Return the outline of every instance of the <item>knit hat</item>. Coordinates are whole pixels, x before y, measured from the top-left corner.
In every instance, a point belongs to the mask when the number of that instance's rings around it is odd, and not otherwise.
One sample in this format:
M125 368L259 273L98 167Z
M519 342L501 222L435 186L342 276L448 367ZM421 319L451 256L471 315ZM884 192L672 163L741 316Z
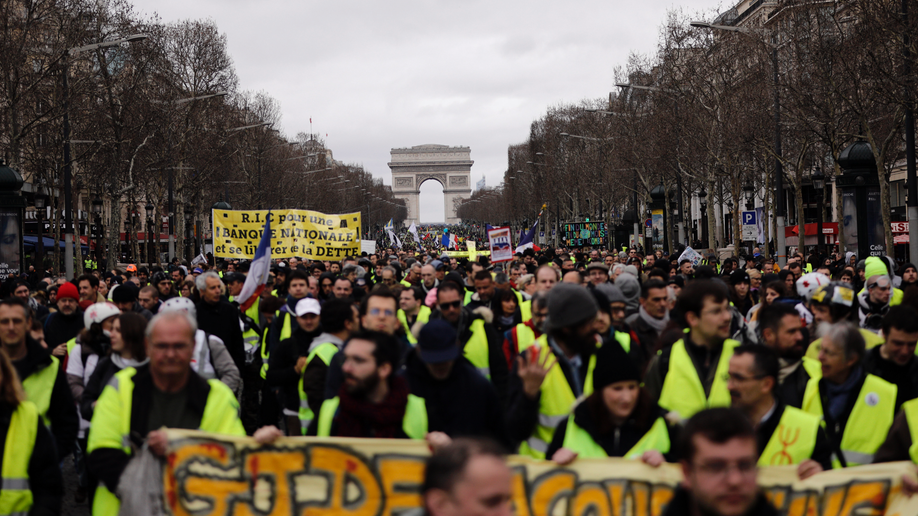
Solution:
M888 275L889 272L883 258L872 256L866 259L865 264L865 279L869 279L873 276L882 275Z
M598 348L596 352L596 364L593 373L593 392L599 392L605 387L616 382L627 381L640 381L640 373L638 368L620 345L616 341L611 341Z
M558 283L549 291L547 304L548 316L545 324L547 329L552 330L576 326L595 317L598 310L596 301L586 288L568 283Z
M111 297L111 301L115 303L122 303L133 302L137 300L139 296L139 288L132 282L128 282L115 288L114 287Z
M607 297L602 292L597 289L593 288L594 289L588 289L594 298L598 306L599 311L601 311L607 314L611 314L610 307L610 303Z
M732 285L736 285L742 283L750 284L750 279L749 274L744 270L734 270L729 276L729 283Z
M639 297L641 288L639 282L635 276L628 274L620 274L615 281L615 286L619 287L627 303L631 302Z
M900 275L904 274L907 270L912 269L916 269L914 270L918 271L918 267L911 263L905 263L900 269Z
M594 288L605 295L609 303L617 302L626 303L627 301L620 288L615 285L608 283L602 283Z
M449 323L441 319L434 319L423 326L418 336L417 348L421 359L427 364L438 364L459 358L460 350L457 340L457 332Z
M77 288L72 282L67 282L59 287L57 295L57 299L70 298L79 301L79 293Z

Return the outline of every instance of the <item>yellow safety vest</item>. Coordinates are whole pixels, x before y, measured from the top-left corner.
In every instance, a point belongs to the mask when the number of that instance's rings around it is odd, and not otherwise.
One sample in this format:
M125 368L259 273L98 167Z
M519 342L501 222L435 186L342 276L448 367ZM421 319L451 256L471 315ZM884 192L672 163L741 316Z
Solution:
M477 319L471 323L470 329L472 334L463 349L464 355L481 374L490 380L489 351L487 336L482 319Z
M405 279L404 279L400 281L400 284L405 287L408 288L412 287L413 285Z
M605 451L592 437L589 433L574 422L574 416L573 411L567 420L564 440L562 446L578 454L578 458L604 458L609 457ZM664 454L670 452L671 444L667 424L664 418L659 417L644 435L623 457L627 459L640 459L644 452L651 450L656 450Z
M257 325L262 322L260 310L260 296L244 313L249 318L257 324L243 332L244 348L247 357L252 356L258 351L259 341L262 337L261 328Z
M472 298L473 292L466 290L465 293L463 303L464 306L469 304L471 302Z
M518 352L521 352L530 347L535 343L536 339L534 330L524 323L516 324Z
M28 473L28 468L34 448L37 432L39 413L35 405L28 401L23 401L18 405L11 418L5 442L0 485L0 516L27 515L33 504L33 500Z
M918 399L912 399L902 404L901 409L904 411L910 434L912 440L912 444L909 448L909 456L914 463L918 464Z
M278 343L288 338L292 335L292 330L291 321L293 317L293 313L277 311L275 317L284 317ZM268 342L267 343L269 331L265 331L262 336L261 351L263 362L260 373L261 377L265 380L268 367L268 362L270 353L267 346Z
M301 434L305 435L314 418L314 414L309 406L307 396L304 389L303 375L301 373L298 383L299 402L298 417L300 422ZM313 359L318 356L328 367L333 357L339 350L338 346L330 342L326 342L318 345L309 353L303 371L304 373L306 368Z
M865 341L865 349L868 350L884 343L884 339L877 334L866 329L860 328L860 332ZM821 348L821 338L818 338L811 343L808 347L805 356L814 360L818 361L818 355Z
M758 462L759 466L797 465L812 457L820 424L818 417L793 407L786 406L777 427L760 456Z
M419 440L424 439L428 431L428 418L425 399L409 394L404 416L402 429L409 438ZM336 397L323 402L319 415L317 433L318 437L330 437L331 429L334 418L340 404L340 398Z
M405 330L408 341L413 345L417 344L417 339L412 333L407 321L407 316L403 310L399 309L397 312L397 317ZM425 324L428 322L432 310L429 307L422 305L419 311L415 322L421 322Z
M67 341L66 343L66 347L67 355L69 356L76 344L76 337L73 337L73 338Z
M554 431L558 424L566 417L570 415L577 397L573 391L560 367L554 366L546 375L540 388L539 411L538 420L533 434L524 442L520 445L519 454L545 460L545 453L554 435ZM543 335L537 339L539 364L544 365L554 354L548 343L547 335ZM592 377L596 362L596 355L592 354L589 359L587 373L583 388L583 395L588 395L592 393ZM572 373L577 374L577 370Z
M92 420L92 430L89 434L87 450L87 454L102 448L120 449L130 456L131 450L130 430L133 387L133 376L137 373L135 368L126 368L115 374L98 399ZM234 394L227 386L217 379L207 380L210 388L199 430L222 434L243 437L246 433L238 416L239 406ZM96 490L92 511L93 516L116 516L120 509L120 500L101 483Z
M904 292L900 289L893 287L892 290L889 303L890 306L895 306L901 304L904 296ZM862 290L858 292L858 296L864 292L867 288L862 288Z
M703 409L715 407L730 407L731 401L726 379L729 363L734 348L741 344L731 338L724 341L719 361L716 367L715 377L708 396L706 398L702 382L686 350L684 340L680 339L672 347L669 368L663 383L658 404L666 410L676 412L682 420L686 420Z
M54 386L58 373L60 363L57 357L51 356L52 363L45 367L32 373L22 381L22 385L28 400L34 403L45 425L49 427L52 426L47 416Z
M894 420L897 389L895 385L871 374L867 374L862 387L857 395L857 399L846 424L839 447L848 467L872 463L876 451L884 441ZM804 400L803 410L820 418L825 421L820 395ZM841 468L841 462L833 452L833 468Z
M521 321L524 322L531 320L531 300L526 300L524 301L521 293L515 290L512 290L516 296L521 315Z

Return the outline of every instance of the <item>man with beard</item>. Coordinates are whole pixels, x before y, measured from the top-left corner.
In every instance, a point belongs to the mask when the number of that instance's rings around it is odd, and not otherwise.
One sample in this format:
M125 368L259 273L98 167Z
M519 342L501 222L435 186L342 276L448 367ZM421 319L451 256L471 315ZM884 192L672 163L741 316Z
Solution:
M901 276L902 280L900 289L904 291L907 286L912 285L918 284L918 269L913 263L907 263L902 266L901 271Z
M598 309L596 301L587 289L575 285L560 283L555 285L547 295L548 319L544 322L546 333L539 337L535 344L518 355L508 378L508 423L511 439L522 442L519 453L543 460L558 423L570 414L571 408L578 397L592 392L592 382L588 381L595 366L594 356L597 343L595 319Z
M736 348L730 360L728 385L732 407L746 414L755 427L760 466L797 465L798 477L802 480L822 471L831 469L831 451L827 438L818 418L797 408L786 406L775 394L779 369L777 355L768 347L757 345L743 345ZM792 440L786 436L795 436Z
M867 351L863 364L866 372L877 376L897 386L898 390L896 406L897 410L904 402L918 397L918 358L914 355L918 341L918 312L910 306L900 305L892 307L883 319L882 332L884 343Z
M778 516L778 512L758 489L757 480L757 464L756 433L748 418L737 410L726 408L716 408L699 412L691 418L679 436L679 448L685 452L680 464L685 479L676 489L673 497L662 514L666 516L686 516L702 514L708 516Z
M544 333L543 325L548 312L546 300L547 293L543 291L538 291L532 296L531 303L531 319L516 325L515 327L504 333L504 337L503 350L508 364L512 364L515 357L521 352L533 345L538 338Z
M773 303L762 308L758 313L759 328L762 344L774 351L779 360L776 391L777 395L787 406L801 408L806 392L817 388L818 381L821 376L821 367L818 361L804 356L804 347L803 326L799 313L790 304Z
M640 306L638 313L633 314L626 319L627 324L634 332L643 350L642 354L648 357L653 356L662 332L669 322L668 299L668 291L664 282L654 278L643 283L639 300Z
M381 332L361 331L351 337L343 347L344 361L342 368L344 381L336 396L324 402L318 416L317 435L321 437L396 438L424 439L428 433L428 422L426 405L424 399L410 394L407 379L395 374L399 361L399 346L394 336Z
M728 406L730 402L726 381L729 359L738 342L729 338L733 313L729 304L726 287L723 283L710 280L693 280L682 292L676 302L676 310L682 313L690 331L683 338L654 357L645 376L645 387L650 395L662 408L675 413L675 416L683 420L706 408Z

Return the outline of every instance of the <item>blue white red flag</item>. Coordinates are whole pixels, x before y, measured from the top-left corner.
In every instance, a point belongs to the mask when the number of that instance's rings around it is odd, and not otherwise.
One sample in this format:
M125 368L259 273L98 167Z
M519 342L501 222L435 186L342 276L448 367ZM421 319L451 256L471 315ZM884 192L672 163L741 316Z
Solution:
M259 297L265 287L269 278L271 263L271 238L270 223L271 213L269 209L261 240L256 250L254 258L250 266L249 271L241 291L237 299L242 312L250 308Z

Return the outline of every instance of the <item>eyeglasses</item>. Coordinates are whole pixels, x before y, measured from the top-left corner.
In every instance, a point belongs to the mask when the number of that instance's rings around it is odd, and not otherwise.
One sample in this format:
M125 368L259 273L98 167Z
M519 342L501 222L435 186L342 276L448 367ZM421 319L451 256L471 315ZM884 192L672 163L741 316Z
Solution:
M379 317L377 316L383 315L387 317L392 317L396 313L392 310L388 309L373 308L369 310L370 315Z
M462 300L456 300L456 301L440 303L439 304L441 311L452 309L456 309L460 308L462 304Z
M766 376L762 375L746 376L736 373L731 373L727 372L729 373L724 374L723 378L725 381L732 380L736 382L744 382L752 380L759 380L764 378Z
M706 476L717 477L723 479L727 478L731 470L734 469L742 476L750 476L755 474L757 470L756 462L753 460L742 460L735 463L723 461L714 461L697 465L699 472Z

